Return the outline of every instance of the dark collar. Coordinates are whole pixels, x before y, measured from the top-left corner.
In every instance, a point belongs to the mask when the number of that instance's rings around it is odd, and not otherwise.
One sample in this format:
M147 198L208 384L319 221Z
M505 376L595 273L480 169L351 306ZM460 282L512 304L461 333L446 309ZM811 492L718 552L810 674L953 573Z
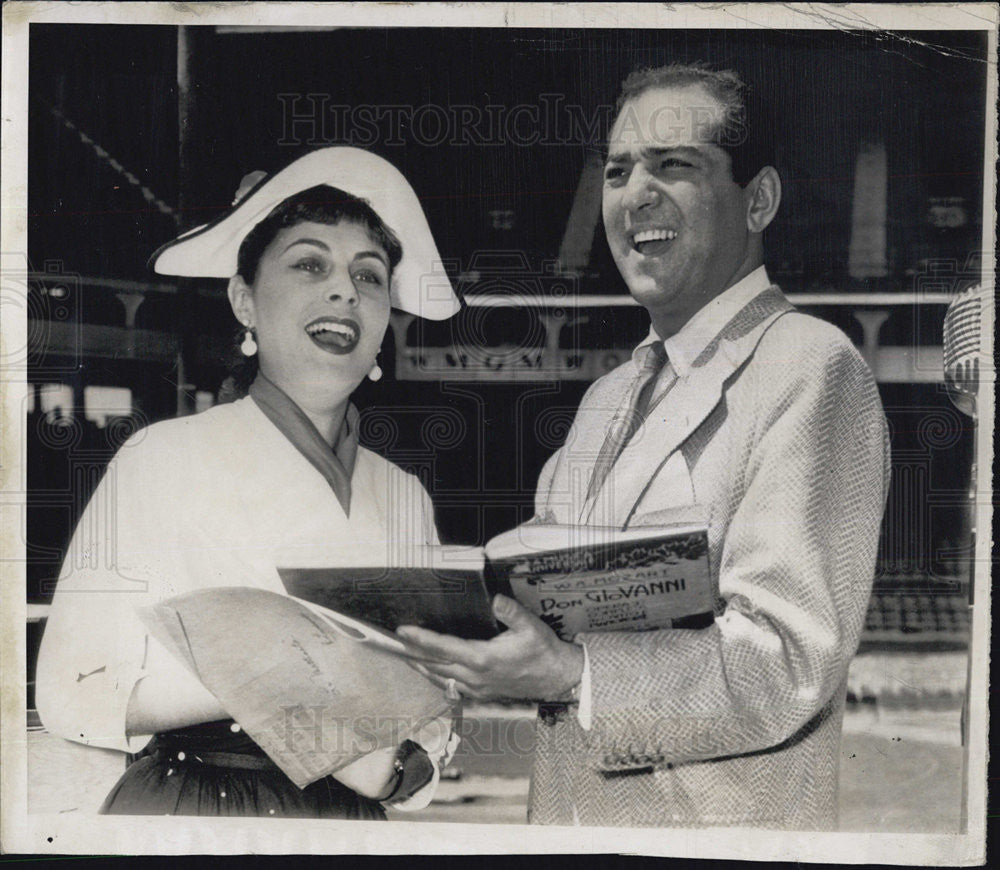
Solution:
M345 513L349 516L351 499L351 482L358 446L357 438L359 415L355 407L350 403L332 449L323 438L310 419L288 395L262 374L258 373L249 390L249 395L267 417L324 477L338 499Z

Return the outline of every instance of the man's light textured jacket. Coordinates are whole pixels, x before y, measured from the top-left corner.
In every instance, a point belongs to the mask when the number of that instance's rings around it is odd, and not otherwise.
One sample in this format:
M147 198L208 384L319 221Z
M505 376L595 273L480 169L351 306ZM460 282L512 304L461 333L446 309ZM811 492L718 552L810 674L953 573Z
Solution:
M710 511L710 559L718 593L715 624L706 630L584 633L591 669L591 728L585 732L571 707L540 716L529 812L531 822L553 824L684 826L735 825L815 829L835 828L839 748L847 672L865 618L889 476L889 452L885 418L873 377L850 341L834 326L796 311L773 286L745 305L696 360L618 459L590 522L637 525L655 524L670 488L656 485L669 459L680 450L696 501ZM565 445L547 462L538 485L536 508L558 522L579 522L589 471L635 370L627 363L596 382L585 396Z

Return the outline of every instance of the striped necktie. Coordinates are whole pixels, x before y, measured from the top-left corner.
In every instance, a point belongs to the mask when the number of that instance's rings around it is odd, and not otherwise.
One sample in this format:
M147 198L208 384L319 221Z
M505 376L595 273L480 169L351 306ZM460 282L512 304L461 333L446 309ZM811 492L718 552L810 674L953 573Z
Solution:
M598 455L588 489L587 500L593 499L599 491L611 469L630 440L644 421L650 408L650 399L661 372L668 361L666 351L661 340L648 347L645 359L631 386L628 405L620 410L612 420L608 433Z

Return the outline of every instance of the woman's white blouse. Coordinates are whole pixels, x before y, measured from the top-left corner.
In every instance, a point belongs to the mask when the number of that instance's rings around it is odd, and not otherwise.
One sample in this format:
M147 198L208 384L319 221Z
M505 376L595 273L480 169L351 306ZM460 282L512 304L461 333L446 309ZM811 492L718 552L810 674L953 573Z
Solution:
M276 570L275 551L299 547L335 547L364 554L368 565L385 554L384 564L399 564L407 546L437 543L431 500L416 478L372 452L359 447L353 473L350 517L346 515L327 482L248 397L198 414L158 423L138 432L118 451L81 517L64 562L38 659L36 697L42 722L51 733L83 743L135 753L150 736L125 736L125 717L135 683L153 669L176 673L183 668L145 629L134 608L209 586L250 586L284 592Z

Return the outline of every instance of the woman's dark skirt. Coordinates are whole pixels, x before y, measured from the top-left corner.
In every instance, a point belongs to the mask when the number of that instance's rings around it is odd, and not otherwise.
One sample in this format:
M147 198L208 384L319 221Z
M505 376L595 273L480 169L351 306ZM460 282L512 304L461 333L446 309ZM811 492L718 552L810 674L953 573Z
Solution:
M386 820L381 804L357 794L330 776L300 789L275 765L251 739L230 721L220 721L155 735L147 746L128 767L106 798L99 812L103 814L152 815L245 816Z

